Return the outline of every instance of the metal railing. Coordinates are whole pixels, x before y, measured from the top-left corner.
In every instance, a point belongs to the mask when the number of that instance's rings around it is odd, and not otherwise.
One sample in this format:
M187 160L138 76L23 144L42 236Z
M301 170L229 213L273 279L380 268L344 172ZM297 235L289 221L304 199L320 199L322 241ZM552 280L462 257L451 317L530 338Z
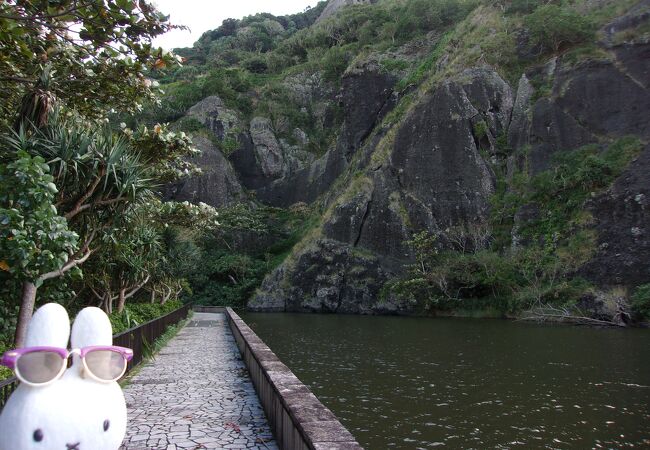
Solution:
M175 325L187 317L189 312L192 308L192 304L186 304L180 308L167 314L113 336L113 344L133 349L134 355L127 367L127 373L135 367L151 352L154 341L160 337L167 329L171 325ZM10 395L16 388L18 384L18 380L14 377L0 381L0 411L2 410Z
M133 350L134 354L132 359L127 366L127 373L141 362L148 353L151 353L154 341L164 333L168 326L176 324L187 317L189 312L192 308L192 304L187 304L182 307L164 316L157 318L113 336L113 344L119 346L130 348Z
M0 381L0 412L4 406L10 395L16 388L18 384L18 381L16 377L13 377L8 379Z

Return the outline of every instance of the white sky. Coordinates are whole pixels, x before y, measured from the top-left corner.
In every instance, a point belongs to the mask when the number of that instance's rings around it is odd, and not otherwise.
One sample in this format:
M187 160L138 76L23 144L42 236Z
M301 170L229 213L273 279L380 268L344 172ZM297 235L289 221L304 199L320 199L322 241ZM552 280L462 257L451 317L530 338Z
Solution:
M245 16L263 12L271 13L277 16L301 12L308 6L314 7L319 0L153 0L153 2L163 14L170 15L170 22L177 25L184 25L189 27L191 31L175 30L159 37L153 43L166 49L181 47L191 47L204 31L215 29L220 26L223 20L230 18L240 19Z

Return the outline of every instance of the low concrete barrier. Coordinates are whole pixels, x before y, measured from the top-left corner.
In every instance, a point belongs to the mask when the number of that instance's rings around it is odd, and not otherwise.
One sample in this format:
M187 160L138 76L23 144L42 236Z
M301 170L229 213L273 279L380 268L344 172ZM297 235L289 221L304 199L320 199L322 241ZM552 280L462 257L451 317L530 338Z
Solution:
M231 308L226 308L226 316L261 402L278 444L284 450L357 450L362 449L351 434L339 421L334 414L319 401L314 395L277 357L266 345Z
M194 312L211 313L225 313L225 307L221 306L209 306L193 305L193 307L192 308Z

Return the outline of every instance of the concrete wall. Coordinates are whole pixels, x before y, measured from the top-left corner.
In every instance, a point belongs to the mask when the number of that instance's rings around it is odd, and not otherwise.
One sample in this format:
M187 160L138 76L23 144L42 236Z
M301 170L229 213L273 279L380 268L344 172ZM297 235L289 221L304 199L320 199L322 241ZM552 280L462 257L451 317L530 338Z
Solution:
M231 308L226 308L226 314L229 324L246 365L276 439L281 448L287 450L357 450L362 448L347 429L343 426L329 409L325 407L297 377L277 357L266 345Z
M213 313L225 313L225 307L219 306L205 306L193 305L192 309L193 309L194 312Z

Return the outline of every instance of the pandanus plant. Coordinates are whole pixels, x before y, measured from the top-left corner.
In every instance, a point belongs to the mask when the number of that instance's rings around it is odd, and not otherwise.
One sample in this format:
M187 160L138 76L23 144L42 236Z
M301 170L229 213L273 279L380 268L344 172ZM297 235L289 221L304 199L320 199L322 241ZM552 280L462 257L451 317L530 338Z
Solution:
M116 135L109 128L85 123L73 114L65 114L49 103L51 96L37 94L25 99L23 111L27 115L18 119L19 129L0 135L0 162L3 169L0 173L0 252L5 270L22 280L23 285L19 316L15 336L16 346L22 345L28 321L32 314L38 288L44 281L62 276L86 261L96 250L99 243L97 235L110 228L113 222L129 204L151 192L152 182L146 166L140 162L140 157L124 136Z

